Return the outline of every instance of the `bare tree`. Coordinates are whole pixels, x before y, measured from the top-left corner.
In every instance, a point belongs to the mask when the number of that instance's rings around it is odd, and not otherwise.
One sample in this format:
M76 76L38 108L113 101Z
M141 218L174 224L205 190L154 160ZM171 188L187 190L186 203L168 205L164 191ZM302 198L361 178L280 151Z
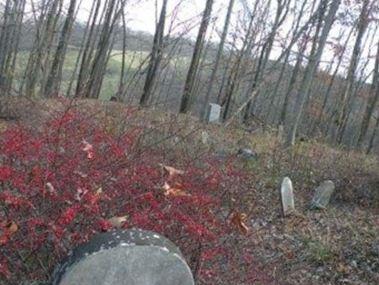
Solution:
M273 46L276 35L277 37L277 32L280 27L284 22L288 14L290 4L292 0L277 0L276 6L277 6L274 22L271 30L267 38L262 47L258 62L257 68L253 79L251 85L248 90L248 94L254 92L258 84L262 77L269 59ZM256 96L251 100L248 103L245 109L245 112L243 122L247 123L250 117L251 108L254 107L258 97L259 97L259 92L257 92Z
M188 71L186 80L184 88L184 92L181 100L180 109L180 113L187 113L191 107L191 103L193 92L195 80L199 65L201 53L203 48L206 34L208 28L214 0L207 0L206 3L205 9L203 13L202 19L199 30L190 66Z
M163 49L163 39L165 27L166 13L168 0L163 0L160 16L156 28L152 50L150 56L150 60L148 68L145 82L142 95L140 101L140 106L147 107L156 79L158 70L162 59Z
M289 134L288 143L294 145L296 140L296 136L307 98L306 99L306 94L308 94L311 86L312 77L313 77L315 73L324 49L328 36L335 19L341 0L332 0L327 14L325 18L325 23L320 36L318 43L317 50L312 54L310 56L304 75L304 77L298 92L298 96L300 99L299 105L297 109L297 114L294 122L292 126ZM325 1L320 4L325 5Z
M358 147L361 147L367 134L368 128L379 98L379 41L378 43L377 48L376 58L373 76L373 80L370 89L370 95L366 108L359 132L357 144Z
M48 78L44 87L44 92L45 96L49 97L52 95L59 93L62 76L62 71L65 58L67 50L68 42L71 34L72 28L75 18L75 11L77 0L71 0L69 6L66 18L63 27L56 50L54 55L52 64L49 72L48 73Z
M341 143L342 141L348 118L349 111L348 110L350 102L354 96L354 90L356 78L356 71L358 64L359 58L361 51L362 40L365 33L368 27L369 21L368 17L369 13L369 8L370 0L363 0L361 12L358 20L356 41L355 42L353 52L351 58L345 85L342 95L340 106L340 111L337 120L337 127L336 142Z
M26 1L24 0L17 0L11 1L7 0L4 7L3 21L0 36L0 89L2 92L2 94L10 94L13 82L15 70L16 61L17 59L22 27L23 25L24 13Z
M40 14L37 26L37 34L32 52L30 53L27 66L25 70L24 82L22 84L21 88L23 93L29 96L35 96L36 89L38 81L43 75L44 68L55 36L56 27L60 16L63 0L52 0L47 3L46 8L44 7Z
M227 10L227 14L225 19L224 26L220 41L214 65L212 69L210 80L207 88L204 105L203 106L201 114L201 117L204 121L210 98L211 94L214 83L218 70L220 63L221 58L224 52L224 47L230 23L232 13L235 1L236 0L230 0L229 5Z

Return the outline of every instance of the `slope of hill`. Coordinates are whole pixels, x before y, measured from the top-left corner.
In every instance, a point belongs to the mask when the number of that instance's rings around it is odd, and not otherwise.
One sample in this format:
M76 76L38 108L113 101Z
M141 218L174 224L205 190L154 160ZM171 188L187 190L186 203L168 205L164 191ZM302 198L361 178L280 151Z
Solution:
M46 241L33 251L20 241L28 239L28 220L21 214L28 209L21 201L16 212L11 208L14 200L0 201L5 212L1 212L2 224L0 260L6 260L8 267L0 267L0 273L12 280L20 255L26 266L18 278L29 282L46 280L57 260L76 243L72 234L84 229L99 230L92 220L123 214L130 209L115 207L129 202L112 193L112 187L118 188L116 181L100 175L110 166L99 160L87 165L86 154L90 160L93 155L82 150L82 141L94 146L94 157L104 154L109 158L120 151L118 147L127 147L126 160L119 158L112 163L112 171L118 178L134 176L133 180L123 180L122 187L140 195L154 195L149 198L160 202L147 206L163 210L166 202L173 206L178 202L191 218L201 212L192 212L190 197L211 198L207 207L219 222L215 228L200 217L195 225L204 234L209 232L221 238L223 242L199 238L203 245L202 271L198 271L198 284L254 284L251 280L260 280L261 284L377 284L379 280L379 163L376 157L331 148L326 145L312 141L302 142L289 150L283 147L275 132L259 130L252 132L234 126L226 128L219 125L202 125L196 118L164 112L131 109L117 103L81 100L18 101L8 101L8 111L14 115L8 121L2 120L0 141L14 140L11 135L22 135L25 143L32 143L18 162L18 152L13 151L13 158L10 162L6 147L1 147L0 158L4 166L11 162L15 173L24 164L26 173L36 173L37 166L43 170L44 156L31 164L24 158L35 156L30 151L39 144L40 152L49 155L54 137L54 125L65 131L59 136L65 153L58 147L59 154L54 165L64 173L67 169L60 166L78 146L78 153L70 159L78 159L80 168L68 183L87 183L87 187L101 188L107 199L100 203L105 215L95 212L86 217L79 214L67 221L61 243L55 243L56 228L43 224L48 217L41 215L39 229L48 233ZM328 208L322 211L310 210L309 205L316 187L327 178L336 183L336 191ZM279 187L284 176L288 176L294 181L296 214L284 218L281 213ZM160 196L163 174L159 171L160 163L184 170L185 174L172 190L180 197ZM196 266L193 246L187 236L177 235L163 224L162 231L180 245L194 270ZM125 228L135 225L149 228L153 225L142 219L149 216L145 210L146 200L136 200L135 205L140 213L130 213ZM0 177L0 195L29 195L12 186L11 178L2 171ZM238 155L239 148L250 148L256 153L253 157L245 158ZM101 150L114 139L123 143L114 148ZM60 254L47 258L45 253L49 246ZM96 200L84 199L72 205L88 205ZM50 211L41 199L35 209ZM176 223L177 217L171 216L163 223ZM59 183L59 173L52 170L55 178L49 178ZM96 170L103 180L91 175L91 169ZM67 195L61 188L46 188ZM43 192L47 200L55 193ZM28 137L34 133L41 135L32 140ZM154 219L154 227L160 224L158 216ZM64 147L63 142L69 143L73 150ZM186 227L188 220L181 220L182 227ZM219 199L220 203L215 207L213 199ZM10 230L6 241L4 229ZM40 185L34 180L27 185ZM81 114L77 123L75 114ZM67 199L65 208L71 206ZM12 133L17 129L22 133Z

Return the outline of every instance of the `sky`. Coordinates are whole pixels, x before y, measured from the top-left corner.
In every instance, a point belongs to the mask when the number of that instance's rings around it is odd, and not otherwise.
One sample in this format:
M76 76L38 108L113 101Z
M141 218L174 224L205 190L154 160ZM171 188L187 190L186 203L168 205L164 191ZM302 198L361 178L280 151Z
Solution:
M145 31L145 32L154 33L156 16L156 0L129 0L126 10L130 28L134 30ZM184 21L192 18L200 14L204 8L205 0L185 0L179 10L178 21ZM82 4L78 18L83 21L87 19L93 0L82 0ZM172 0L168 2L168 12L173 12L179 0ZM223 7L227 1L216 1L215 6L215 11L216 11ZM158 7L160 7L162 0L158 0Z

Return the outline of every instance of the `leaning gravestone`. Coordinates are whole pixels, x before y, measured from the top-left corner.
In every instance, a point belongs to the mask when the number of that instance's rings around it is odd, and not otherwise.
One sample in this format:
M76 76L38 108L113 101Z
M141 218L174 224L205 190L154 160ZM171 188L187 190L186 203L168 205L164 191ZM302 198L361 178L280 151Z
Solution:
M294 200L293 187L292 182L289 177L285 177L282 183L281 188L281 195L282 207L284 216L287 216L295 211Z
M208 112L207 121L210 123L218 123L220 119L221 113L221 106L217 104L211 103L210 105L209 103Z
M329 203L332 195L334 193L335 187L334 183L332 181L328 180L329 181L324 181L315 191L315 192L314 196L312 200L311 207L313 209L325 209Z
M116 230L96 236L90 241L76 248L64 262L56 268L53 277L52 285L109 285L113 284L122 285L194 285L193 277L190 269L184 260L180 251L174 244L167 239L155 233L141 230Z

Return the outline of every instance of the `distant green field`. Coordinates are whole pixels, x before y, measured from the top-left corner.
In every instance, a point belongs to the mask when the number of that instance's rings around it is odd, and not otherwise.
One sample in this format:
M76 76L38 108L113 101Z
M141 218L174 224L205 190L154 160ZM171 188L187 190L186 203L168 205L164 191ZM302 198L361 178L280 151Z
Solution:
M100 99L108 100L116 93L120 80L122 60L122 51L118 50L112 50L104 78L100 95ZM141 67L142 64L145 68L147 63L148 52L140 51L127 51L125 58L126 78L126 84L129 84L131 79L135 81L140 78L138 75L135 79L133 76ZM65 95L73 74L78 55L78 50L75 48L71 48L67 53L65 60L62 77L61 92ZM178 56L170 59L169 64L175 71L178 80L183 80L190 62L191 58L184 56ZM18 84L22 81L30 52L20 52L17 61L15 77L16 90ZM167 66L167 61L163 60L162 66ZM137 89L143 87L137 85ZM202 70L203 74L206 68ZM74 86L76 86L76 82L74 82ZM143 83L139 82L140 85Z
M103 83L101 94L101 99L108 99L116 92L120 79L122 59L122 52L116 50L112 52L107 68ZM67 52L67 53L63 70L62 80L62 92L66 92L74 71L76 62L77 61L78 51L73 49ZM128 51L125 59L126 69L131 74L137 71L141 64L149 54L146 52L138 52ZM16 72L15 74L16 84L20 82L23 78L29 55L29 52L20 52L18 58L16 65Z

